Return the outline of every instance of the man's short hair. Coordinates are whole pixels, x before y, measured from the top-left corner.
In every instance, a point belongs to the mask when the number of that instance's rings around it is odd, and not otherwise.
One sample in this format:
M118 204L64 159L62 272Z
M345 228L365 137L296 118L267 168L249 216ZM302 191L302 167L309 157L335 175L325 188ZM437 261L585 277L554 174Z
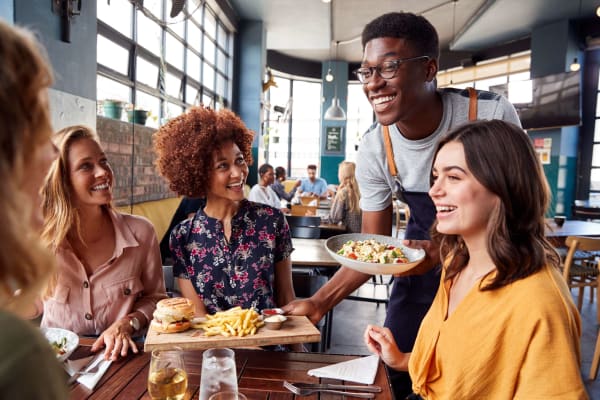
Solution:
M307 167L307 169L314 170L316 171L317 169L317 165L313 164L309 164Z
M417 53L415 56L428 56L435 59L439 59L439 41L437 31L427 19L421 16L412 13L398 12L392 12L381 15L367 24L363 30L362 35L362 46L364 50L366 44L373 39L387 37L406 39Z

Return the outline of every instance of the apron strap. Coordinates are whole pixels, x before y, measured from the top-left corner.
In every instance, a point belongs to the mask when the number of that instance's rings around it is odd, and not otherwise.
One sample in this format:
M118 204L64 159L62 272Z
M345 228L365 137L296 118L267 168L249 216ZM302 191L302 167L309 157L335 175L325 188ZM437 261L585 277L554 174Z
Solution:
M477 120L477 94L476 90L472 87L468 87L467 89L469 93L469 113L468 115L469 121L473 121Z
M388 126L383 126L383 136L387 159L388 168L390 173L393 177L397 177L398 174L394 159L393 149L392 147L390 135L389 128ZM473 121L477 120L477 94L476 90L472 87L468 87L467 89L469 93L469 110L468 115L469 121Z
M397 170L394 159L393 149L392 147L390 135L389 128L388 126L383 126L383 135L385 148L386 152L388 168L390 173L393 177L396 177L398 173Z

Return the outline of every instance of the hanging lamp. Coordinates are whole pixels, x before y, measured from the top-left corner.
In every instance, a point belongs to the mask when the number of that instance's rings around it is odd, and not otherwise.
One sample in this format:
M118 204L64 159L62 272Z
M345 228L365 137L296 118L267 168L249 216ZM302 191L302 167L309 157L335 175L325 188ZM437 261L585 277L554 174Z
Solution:
M339 104L339 100L337 96L337 79L334 83L334 96L332 100L331 106L325 111L324 118L326 120L346 120L346 113ZM337 47L340 42L336 42L335 53L335 58L337 62ZM337 69L337 63L334 67ZM337 70L336 71L335 71L337 76Z

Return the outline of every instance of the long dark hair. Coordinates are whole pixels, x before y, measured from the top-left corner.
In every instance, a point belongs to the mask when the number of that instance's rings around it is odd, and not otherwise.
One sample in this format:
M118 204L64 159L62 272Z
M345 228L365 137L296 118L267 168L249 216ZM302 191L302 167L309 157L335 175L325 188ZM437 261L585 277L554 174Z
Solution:
M545 214L550 202L550 191L540 162L529 138L520 127L501 120L470 122L450 132L439 142L434 155L434 163L441 148L451 142L458 142L463 145L467 166L477 180L487 189L499 197L500 202L487 224L487 249L497 269L497 273L494 279L481 290L497 289L517 280L522 279L538 271L547 264L558 267L560 259L555 249L545 237ZM447 260L446 278L450 279L463 269L469 260L468 250L461 236L444 234L437 232L437 222L432 229L432 240L440 249L442 260Z

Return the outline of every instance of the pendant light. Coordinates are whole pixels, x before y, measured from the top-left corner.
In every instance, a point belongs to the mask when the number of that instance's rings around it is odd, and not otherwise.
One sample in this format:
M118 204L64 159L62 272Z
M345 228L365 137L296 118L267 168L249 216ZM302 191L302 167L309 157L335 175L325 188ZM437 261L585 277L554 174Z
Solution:
M337 79L334 83L334 96L332 100L331 106L327 109L324 115L324 120L336 120L340 121L342 120L346 120L346 115L345 111L341 108L337 94ZM335 53L335 57L337 61L337 49L339 42L336 42ZM337 62L336 64L336 70L337 68Z
M570 65L569 67L570 71L575 72L579 71L581 67L577 57L574 57L573 61ZM580 0L579 3L578 18L582 17L581 16L581 12L582 0ZM578 33L580 29L578 24L581 24L581 20L577 20L577 29Z

